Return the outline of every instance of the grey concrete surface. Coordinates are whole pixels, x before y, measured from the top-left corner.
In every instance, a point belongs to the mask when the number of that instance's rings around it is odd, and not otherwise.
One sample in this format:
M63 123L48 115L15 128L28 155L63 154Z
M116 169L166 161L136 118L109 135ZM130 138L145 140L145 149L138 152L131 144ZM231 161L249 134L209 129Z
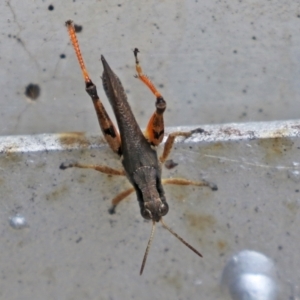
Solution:
M174 299L231 299L228 293L230 287L220 283L226 263L241 251L249 250L258 252L274 262L275 275L274 282L279 299L298 299L299 266L299 199L300 165L299 154L300 144L299 135L300 121L213 125L203 127L207 133L195 135L187 140L178 142L170 157L179 165L175 169L163 171L164 177L183 177L196 180L202 178L218 184L219 191L213 192L206 188L166 186L166 194L171 210L164 221L199 250L205 257L199 258L159 225L154 240L143 276L139 276L139 269L150 232L150 223L142 220L134 194L119 205L116 215L108 214L111 198L130 186L125 178L109 177L91 170L73 169L63 171L58 168L62 162L73 160L88 163L104 163L112 167L120 167L120 163L98 136L93 137L78 133L68 134L2 137L0 145L1 177L1 213L0 236L1 270L0 293L1 299ZM179 128L168 128L169 133ZM257 299L253 298L233 298L238 299ZM250 275L258 275L252 271Z
M101 98L107 104L101 85L100 76L102 72L100 54L104 55L124 84L134 111L142 127L146 126L149 117L154 108L153 97L145 87L133 77L135 73L132 49L138 47L141 52L141 62L147 74L160 88L169 104L165 123L169 126L237 122L298 119L300 107L299 94L300 57L299 52L300 39L298 31L300 20L300 9L298 1L269 1L263 3L259 1L117 1L16 1L0 1L1 21L0 49L1 119L1 135L44 133L74 131L99 132L91 104L85 93L81 74L64 25L65 20L72 19L83 28L79 38L87 67L93 80L98 84ZM39 84L41 91L40 98L30 102L24 95L25 87L30 83ZM53 4L53 10L48 9Z
M63 1L9 0L0 2L0 76L1 94L0 145L1 233L0 254L0 299L207 299L230 299L228 286L221 285L221 276L227 262L244 249L260 252L274 262L279 299L299 299L299 186L300 179L299 154L299 121L277 121L299 119L300 32L300 4L296 1L123 1ZM126 179L109 177L87 170L59 170L60 163L70 159L86 162L103 162L116 167L120 163L103 143L90 99L86 96L82 77L63 22L69 19L84 27L78 35L87 67L107 108L111 112L101 86L100 54L104 55L124 84L133 110L141 127L145 127L154 109L154 99L148 90L136 79L132 49L138 46L143 69L164 94L168 107L165 116L166 126L175 126L240 122L236 124L203 126L211 135L197 136L177 145L171 157L180 164L174 169L164 171L165 177L180 176L195 179L204 178L216 183L220 189L216 192L190 187L165 187L171 210L164 221L204 254L201 260L158 225L144 275L137 275L150 232L150 225L142 220L134 195L121 205L115 216L107 213L112 197L128 186ZM41 90L38 98L31 100L25 96L25 87L31 83L38 84ZM78 132L70 136L61 132Z

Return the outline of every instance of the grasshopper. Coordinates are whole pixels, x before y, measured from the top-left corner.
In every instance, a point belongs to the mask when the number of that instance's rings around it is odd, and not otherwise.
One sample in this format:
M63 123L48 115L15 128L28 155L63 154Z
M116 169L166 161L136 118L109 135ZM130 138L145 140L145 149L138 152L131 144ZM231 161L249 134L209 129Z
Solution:
M90 78L82 57L73 22L69 20L66 24L72 45L74 49L84 78L87 93L92 99L101 129L106 140L112 150L121 157L122 164L124 169L120 170L115 169L102 165L88 165L77 163L65 163L61 164L60 169L66 169L71 167L86 168L93 169L109 175L117 175L126 176L133 186L118 195L112 200L112 206L109 212L114 213L117 205L125 198L135 191L139 204L142 217L148 220L152 220L152 227L150 236L143 259L140 271L140 275L142 275L146 262L148 254L154 234L156 222L161 222L162 226L166 229L200 257L202 257L201 253L189 244L169 227L165 224L162 217L168 213L169 207L166 200L163 184L169 184L203 186L209 187L213 190L217 190L217 185L204 181L195 181L179 178L175 178L161 179L161 166L166 160L172 148L175 138L179 136L185 137L189 137L194 133L203 132L203 129L197 129L187 132L174 132L169 135L165 144L162 155L158 158L155 147L159 145L162 141L164 136L164 122L163 115L166 108L166 101L146 75L144 75L138 59L139 50L135 47L134 52L136 69L137 73L136 77L142 81L151 91L156 97L156 109L149 121L145 133L142 132L132 112L128 102L126 94L120 80L110 67L105 58L101 55L101 59L103 66L103 76L102 74L103 87L115 114L119 130L119 133L108 115L97 93L96 87Z

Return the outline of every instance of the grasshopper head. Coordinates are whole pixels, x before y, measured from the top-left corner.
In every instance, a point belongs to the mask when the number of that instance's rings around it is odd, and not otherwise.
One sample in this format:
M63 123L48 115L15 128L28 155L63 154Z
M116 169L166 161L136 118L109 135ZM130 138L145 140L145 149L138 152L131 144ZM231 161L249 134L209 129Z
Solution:
M150 200L146 202L144 197L144 205L141 205L141 214L144 218L148 220L152 220L158 222L162 219L160 218L164 216L168 213L169 207L166 201L161 200L158 195L158 197L156 198L150 198Z
M164 216L168 213L169 207L166 201L163 190L160 177L157 170L153 167L149 166L143 166L136 170L133 177L136 188L141 211L141 215L148 220L152 220L156 222L159 222L163 216Z

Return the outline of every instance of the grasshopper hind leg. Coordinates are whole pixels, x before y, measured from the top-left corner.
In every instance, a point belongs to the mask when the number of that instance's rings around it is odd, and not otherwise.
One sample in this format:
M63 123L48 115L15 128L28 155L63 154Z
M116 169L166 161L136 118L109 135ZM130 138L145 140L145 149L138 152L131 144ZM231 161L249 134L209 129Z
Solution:
M110 209L107 211L111 214L115 214L116 212L116 208L119 203L132 193L134 192L134 188L132 187L120 193L115 197L112 200L112 205Z
M156 97L156 101L155 106L156 106L156 110L152 115L149 121L144 134L147 139L151 144L155 146L159 145L162 141L164 136L164 120L163 115L165 111L166 107L166 102L161 94L154 85L151 81L143 72L139 62L138 55L139 51L136 47L133 52L135 57L136 69L137 73L136 78L140 79L150 90L154 95Z

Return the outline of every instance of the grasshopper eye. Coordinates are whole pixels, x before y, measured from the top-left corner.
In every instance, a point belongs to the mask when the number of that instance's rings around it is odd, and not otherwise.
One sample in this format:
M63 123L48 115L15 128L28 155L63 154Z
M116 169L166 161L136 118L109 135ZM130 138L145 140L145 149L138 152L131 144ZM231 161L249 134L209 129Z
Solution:
M151 210L145 209L141 211L141 213L142 217L148 220L151 220L152 218L152 213L149 211Z
M167 203L162 203L160 206L160 216L164 216L168 213L169 207Z

